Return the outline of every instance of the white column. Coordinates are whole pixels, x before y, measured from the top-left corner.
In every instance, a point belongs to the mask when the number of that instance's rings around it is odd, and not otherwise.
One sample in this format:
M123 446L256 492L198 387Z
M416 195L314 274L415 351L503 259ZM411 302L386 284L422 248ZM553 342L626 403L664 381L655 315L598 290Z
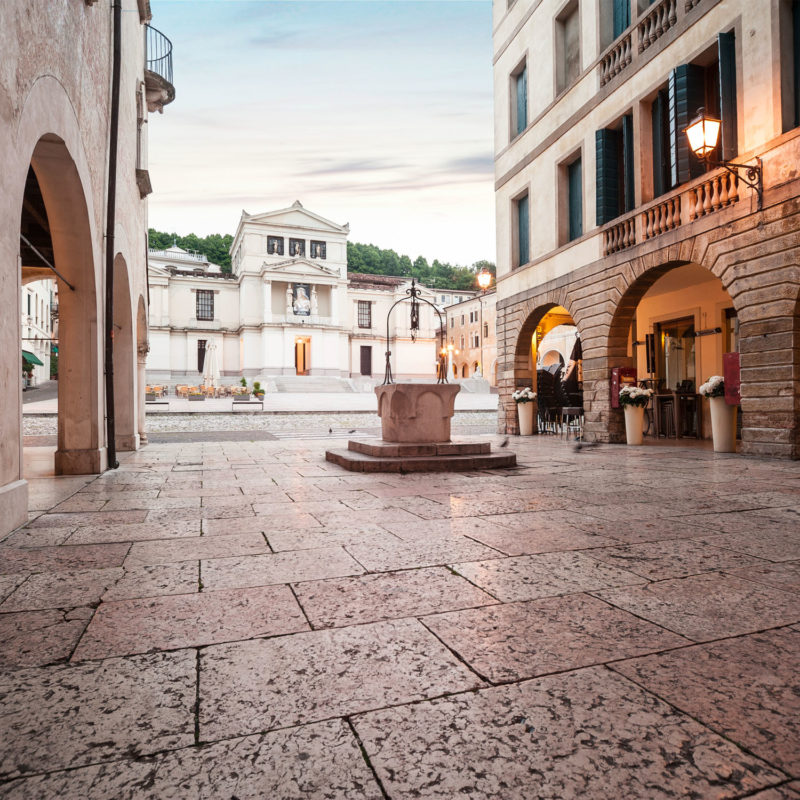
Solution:
M272 322L272 304L271 297L272 289L271 280L265 277L263 281L262 303L263 302L262 318L264 322Z

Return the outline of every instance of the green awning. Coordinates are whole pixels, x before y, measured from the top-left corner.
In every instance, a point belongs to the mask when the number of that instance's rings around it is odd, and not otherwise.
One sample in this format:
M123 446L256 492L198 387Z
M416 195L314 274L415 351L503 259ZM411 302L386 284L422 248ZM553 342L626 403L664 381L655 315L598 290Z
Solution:
M37 356L30 352L23 349L22 352L22 360L27 363L31 365L37 365L44 366L44 362L41 361Z

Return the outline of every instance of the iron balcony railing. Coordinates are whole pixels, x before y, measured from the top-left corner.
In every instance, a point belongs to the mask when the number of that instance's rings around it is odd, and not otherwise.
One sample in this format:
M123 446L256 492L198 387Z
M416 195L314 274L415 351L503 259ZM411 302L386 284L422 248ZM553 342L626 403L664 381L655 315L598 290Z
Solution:
M172 43L163 33L150 25L146 25L145 48L145 63L146 69L158 75L171 85L173 84Z

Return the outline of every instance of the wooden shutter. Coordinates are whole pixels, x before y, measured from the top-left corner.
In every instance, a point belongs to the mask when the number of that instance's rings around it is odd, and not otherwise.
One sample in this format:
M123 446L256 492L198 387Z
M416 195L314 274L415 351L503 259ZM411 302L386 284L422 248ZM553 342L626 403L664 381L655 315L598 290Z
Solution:
M611 129L596 130L596 224L600 226L619 216L621 206L618 189L619 183L618 143L619 137L619 132Z
M630 26L630 0L613 0L613 38L616 39Z
M653 178L654 198L666 192L670 185L669 134L669 110L668 93L662 90L654 99L651 110L652 136Z
M362 376L372 376L372 346L360 346L360 372Z
M527 66L525 66L516 78L516 134L520 134L527 126Z
M624 212L632 211L635 205L634 188L634 146L633 123L633 114L624 115L622 122L623 178Z
M569 222L569 240L575 239L581 236L583 232L582 217L582 177L581 160L578 159L568 166Z
M685 129L705 102L705 77L703 68L693 64L685 64L677 67L671 71L668 84L669 100L671 184L675 187L704 173L704 165L690 151Z
M735 55L735 36L733 32L718 34L719 86L719 96L721 120L721 159L726 161L733 160L738 153L737 126L736 60Z
M530 262L529 214L529 197L526 195L517 201L518 246L518 265L522 265ZM463 323L463 314L462 316L462 325Z

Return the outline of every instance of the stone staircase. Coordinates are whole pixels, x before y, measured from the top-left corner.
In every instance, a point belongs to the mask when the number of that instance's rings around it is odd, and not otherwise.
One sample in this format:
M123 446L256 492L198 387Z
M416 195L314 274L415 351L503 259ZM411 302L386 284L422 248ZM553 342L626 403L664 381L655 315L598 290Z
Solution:
M274 382L275 391L285 393L341 393L354 391L352 384L348 379L328 376L276 376L269 382Z

